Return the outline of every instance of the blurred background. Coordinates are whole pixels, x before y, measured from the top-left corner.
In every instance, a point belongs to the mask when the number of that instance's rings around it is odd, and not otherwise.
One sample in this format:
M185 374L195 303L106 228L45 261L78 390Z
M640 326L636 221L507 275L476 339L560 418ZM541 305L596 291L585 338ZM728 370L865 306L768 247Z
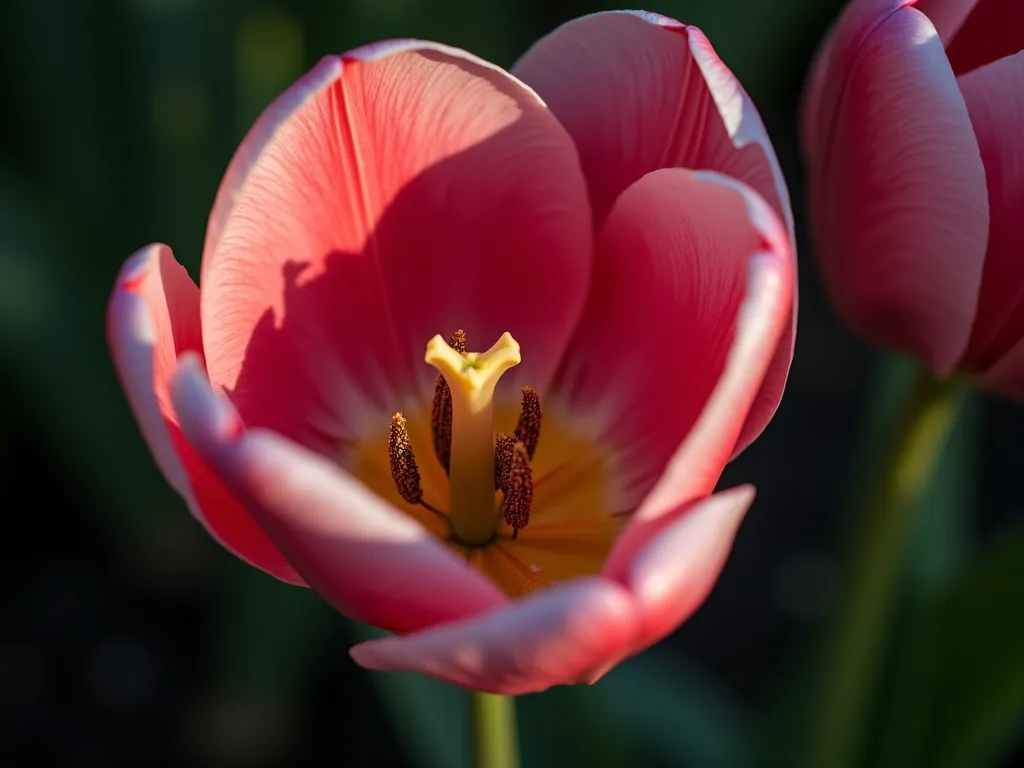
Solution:
M570 17L615 6L587 0L2 0L0 14L0 325L4 581L0 627L0 766L413 766L459 768L469 761L464 694L418 676L365 674L347 658L346 647L373 632L332 613L309 591L287 587L242 564L215 546L162 480L127 409L105 347L103 310L117 271L126 256L150 241L168 242L193 276L198 270L206 219L223 169L258 112L321 56L386 37L420 37L457 45L507 67L537 38ZM719 584L706 605L672 638L616 670L594 688L565 688L519 700L524 766L732 766L754 761L785 765L801 730L801 690L824 673L807 655L841 586L844 531L877 426L907 380L904 363L880 359L841 328L822 296L807 244L802 243L799 343L789 388L779 414L759 441L728 468L722 486L753 481L760 491ZM921 516L875 712L865 765L1020 765L1024 659L1008 666L993 646L1024 645L1024 531L1019 476L1024 458L1024 420L1018 408L975 397L964 412ZM661 0L651 9L701 27L759 105L791 186L799 229L805 225L795 124L799 93L813 49L841 5L837 0ZM964 719L967 742L947 743ZM979 552L998 565L978 572Z

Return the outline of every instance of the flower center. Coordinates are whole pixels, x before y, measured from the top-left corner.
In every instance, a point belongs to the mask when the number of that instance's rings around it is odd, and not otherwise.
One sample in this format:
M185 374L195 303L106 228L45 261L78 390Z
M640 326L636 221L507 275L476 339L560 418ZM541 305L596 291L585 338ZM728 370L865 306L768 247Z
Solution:
M357 434L339 446L341 464L362 482L411 517L513 598L579 575L599 572L617 535L637 499L637 478L623 462L618 447L604 440L594 423L566 409L556 396L544 403L542 441L540 399L529 386L514 394L495 385L503 372L519 362L518 345L507 334L488 352L477 354L467 351L465 334L457 331L446 344L440 338L430 341L430 360L441 372L436 380L432 399L409 399L384 429L381 415L364 435Z
M530 462L539 440L541 417L539 398L529 387L523 387L523 406L515 433L494 433L494 390L501 375L521 361L519 345L507 331L486 353L467 352L465 332L458 330L447 344L438 334L427 345L425 360L440 371L435 386L431 423L434 453L449 476L449 513L447 517L453 539L467 547L487 545L497 534L499 516L495 511L495 490L502 491L504 519L513 529L513 540L528 523L533 494L533 483ZM393 416L388 449L392 476L396 487L404 500L443 515L423 499L418 468L402 413Z

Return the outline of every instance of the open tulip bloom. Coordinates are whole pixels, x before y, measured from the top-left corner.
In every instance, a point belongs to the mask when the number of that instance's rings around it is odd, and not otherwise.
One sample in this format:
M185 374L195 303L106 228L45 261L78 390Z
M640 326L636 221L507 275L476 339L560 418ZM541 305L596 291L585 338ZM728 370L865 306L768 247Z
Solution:
M202 260L200 290L163 244L143 248L122 269L109 305L109 340L130 403L162 473L212 535L236 555L282 580L311 587L347 616L397 633L351 649L356 662L371 669L414 670L469 688L514 695L597 678L619 661L663 638L694 611L713 587L753 493L749 486L713 493L724 465L760 433L778 406L791 360L795 320L794 257L789 199L769 140L750 100L699 30L653 14L620 11L579 18L536 43L510 73L460 50L417 40L383 42L324 59L266 110L235 153L212 207Z
M835 304L849 324L870 340L914 354L942 377L959 368L990 390L1024 401L1024 147L1024 3L1020 0L853 0L836 23L814 63L804 103L802 136L809 180L809 201L823 277Z

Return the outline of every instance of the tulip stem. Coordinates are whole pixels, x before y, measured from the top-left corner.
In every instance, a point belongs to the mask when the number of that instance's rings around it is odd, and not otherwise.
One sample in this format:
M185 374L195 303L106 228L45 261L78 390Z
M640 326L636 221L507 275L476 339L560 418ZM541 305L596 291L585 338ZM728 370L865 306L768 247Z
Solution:
M902 416L894 423L881 461L874 466L864 498L866 503L858 519L844 590L828 635L818 684L823 686L822 698L810 717L818 722L808 723L811 742L808 768L844 768L863 763L871 699L875 693L879 668L910 537L919 503L963 399L960 381L955 378L940 380L919 368L911 395L905 402Z
M475 768L518 768L519 764L515 717L515 701L513 697L474 691L470 691L471 724L474 740Z

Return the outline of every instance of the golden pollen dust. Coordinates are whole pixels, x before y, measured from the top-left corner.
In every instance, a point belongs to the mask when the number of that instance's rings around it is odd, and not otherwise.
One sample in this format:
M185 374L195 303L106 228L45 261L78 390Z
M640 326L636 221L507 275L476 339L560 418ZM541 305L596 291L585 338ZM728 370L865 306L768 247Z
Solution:
M429 341L424 360L438 369L431 414L431 431L435 457L449 477L449 494L447 514L424 501L419 472L403 415L399 412L392 419L388 450L392 477L402 499L411 504L418 504L446 518L453 539L469 547L483 546L494 539L501 518L513 529L512 538L528 525L533 497L532 461L539 441L542 421L540 399L531 387L523 387L520 415L514 433L495 433L493 401L495 386L503 373L521 362L519 346L507 332L485 353L467 352L465 331L457 330L446 343L439 335ZM501 511L495 509L495 491L502 492Z

